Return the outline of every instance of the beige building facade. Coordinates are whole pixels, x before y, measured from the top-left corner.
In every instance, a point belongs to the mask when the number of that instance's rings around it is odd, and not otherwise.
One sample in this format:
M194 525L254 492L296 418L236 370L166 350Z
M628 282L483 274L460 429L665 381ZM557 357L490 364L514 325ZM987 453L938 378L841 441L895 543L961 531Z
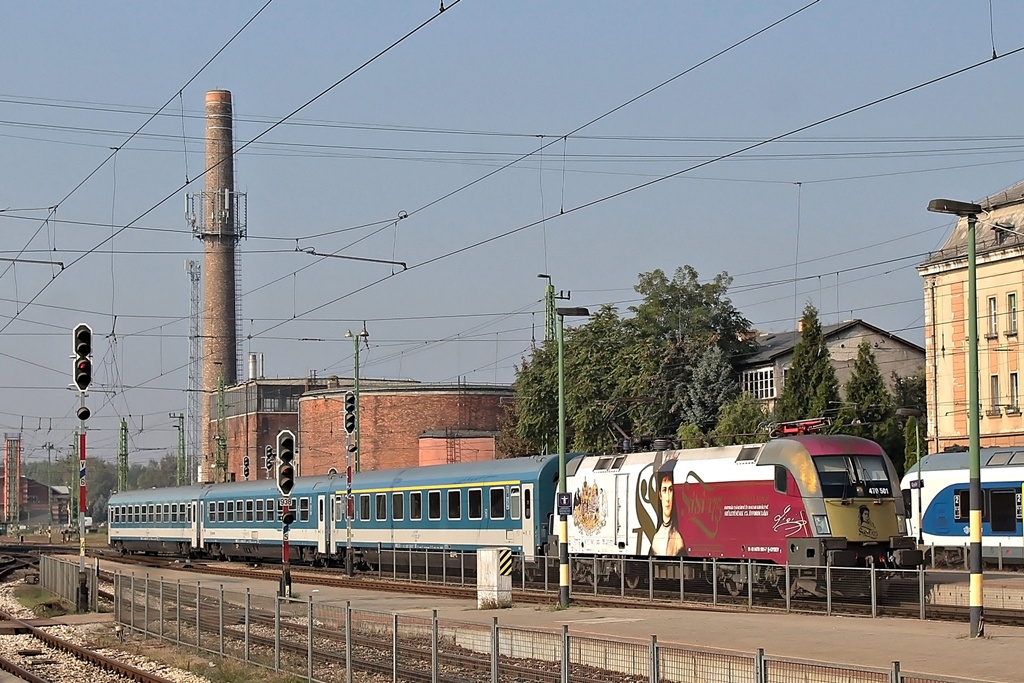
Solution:
M1021 298L1024 294L1024 181L979 202L985 211L978 216L975 228L980 417L980 442L982 447L1024 444L1024 417L1021 413L1020 388L1024 350L1019 338ZM917 268L924 281L926 375L930 431L929 450L935 452L968 444L968 333L967 218L960 218L945 245Z

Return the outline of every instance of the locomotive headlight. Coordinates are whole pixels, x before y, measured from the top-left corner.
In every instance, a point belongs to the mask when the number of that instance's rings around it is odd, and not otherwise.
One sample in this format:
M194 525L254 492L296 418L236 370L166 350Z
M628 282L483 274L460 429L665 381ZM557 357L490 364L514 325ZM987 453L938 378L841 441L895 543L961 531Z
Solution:
M829 536L831 533L827 515L812 515L812 519L816 535L823 536Z
M907 535L907 521L905 515L897 515L898 532L902 535Z

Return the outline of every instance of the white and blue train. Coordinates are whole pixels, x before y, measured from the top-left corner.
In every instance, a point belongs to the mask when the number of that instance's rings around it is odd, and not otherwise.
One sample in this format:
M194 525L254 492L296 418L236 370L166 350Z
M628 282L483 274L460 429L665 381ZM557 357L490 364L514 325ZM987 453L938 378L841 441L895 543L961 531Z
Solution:
M903 478L901 486L906 507L911 510L909 535L916 537L925 548L934 547L937 558L953 564L962 563L970 541L969 488L969 452L941 452L921 458L920 467L913 466ZM982 543L984 560L1013 564L1024 562L1024 524L1022 520L1022 487L1024 483L1024 446L982 448L980 452L982 495Z
M352 545L364 555L381 550L413 548L471 551L481 547L510 547L529 562L549 543L550 519L558 476L557 456L538 456L493 461L363 472L354 475L352 511L345 509L346 479L340 475L297 478L288 503L295 516L289 532L290 560L311 563L343 562L348 544L348 526L352 531ZM227 559L281 559L283 501L273 480L118 492L108 502L109 546L123 553L138 552Z

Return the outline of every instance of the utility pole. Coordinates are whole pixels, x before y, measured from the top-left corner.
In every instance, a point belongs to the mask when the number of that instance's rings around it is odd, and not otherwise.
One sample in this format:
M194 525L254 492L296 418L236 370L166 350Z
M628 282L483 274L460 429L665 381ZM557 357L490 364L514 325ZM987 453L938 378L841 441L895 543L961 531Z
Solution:
M176 478L176 486L183 486L187 481L186 477L187 473L186 457L185 442L184 413L175 414L170 412L169 417L178 419L175 425L178 432L178 448Z
M55 448L54 443L48 442L42 445L43 449L47 450L47 500L49 516L50 520L49 525L49 530L50 538L47 540L52 543L52 529L54 522L54 518L52 504L52 452Z

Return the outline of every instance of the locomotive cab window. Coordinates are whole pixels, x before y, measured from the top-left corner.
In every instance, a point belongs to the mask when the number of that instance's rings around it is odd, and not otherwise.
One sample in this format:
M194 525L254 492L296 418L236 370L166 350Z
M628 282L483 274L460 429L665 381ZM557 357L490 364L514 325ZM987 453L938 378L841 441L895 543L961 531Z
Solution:
M377 493L375 496L375 521L387 521L387 496L383 493Z
M394 521L400 521L404 520L404 493L392 493L392 513Z
M491 519L498 520L503 520L505 517L505 491L503 487L494 487L489 490L490 500L490 507L489 511Z
M778 465L774 465L774 487L776 491L783 494L787 493L788 473L785 467Z
M607 470L611 464L613 459L610 457L606 457L604 458L600 458L594 466L594 472Z
M472 520L480 520L483 516L483 498L482 489L476 488L468 490L468 518Z
M455 521L460 520L462 516L462 500L461 491L457 489L447 491L447 516L448 520Z
M420 521L422 518L422 492L410 492L410 520L415 521Z
M820 456L813 459L820 480L823 497L849 499L857 497L892 498L893 492L882 456L872 455L835 455L833 456Z
M433 521L440 520L441 516L441 492L438 490L428 491L428 518Z
M521 515L521 502L520 487L512 487L510 491L510 515L511 519L516 520L520 519Z

